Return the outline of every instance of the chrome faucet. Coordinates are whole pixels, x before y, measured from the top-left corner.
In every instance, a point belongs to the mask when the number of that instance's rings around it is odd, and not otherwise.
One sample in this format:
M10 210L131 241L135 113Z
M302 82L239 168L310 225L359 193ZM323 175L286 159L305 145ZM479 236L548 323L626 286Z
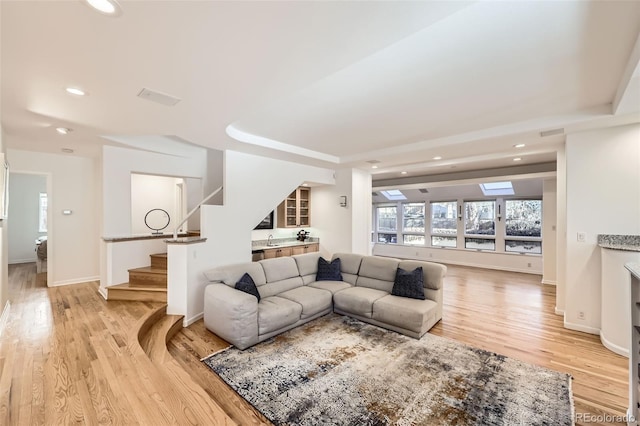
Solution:
M273 235L271 234L269 234L268 239L267 246L271 246L272 244L271 245L271 240L273 237Z

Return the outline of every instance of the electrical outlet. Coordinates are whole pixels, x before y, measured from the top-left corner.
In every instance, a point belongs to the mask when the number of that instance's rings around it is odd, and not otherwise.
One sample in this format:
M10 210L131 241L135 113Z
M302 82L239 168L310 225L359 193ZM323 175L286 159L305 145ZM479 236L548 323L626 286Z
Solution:
M577 235L577 242L581 242L582 243L586 242L586 240L587 236L585 232L578 232Z
M527 267L531 267L532 265L533 264L529 262L528 264L527 262Z
M583 320L585 320L585 315L584 311L579 311L578 314L578 319Z
M429 253L429 258L432 258L433 256L433 254L431 253Z
M418 255L419 257L419 253L417 250L415 253L416 258Z

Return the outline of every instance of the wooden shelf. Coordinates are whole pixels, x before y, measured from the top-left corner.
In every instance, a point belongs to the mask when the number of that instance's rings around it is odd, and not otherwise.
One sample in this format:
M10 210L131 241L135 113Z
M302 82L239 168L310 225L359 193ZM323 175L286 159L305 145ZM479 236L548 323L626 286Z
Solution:
M306 227L311 226L310 217L310 188L306 187L298 187L295 191L290 194L277 208L278 213L277 226L281 228L285 228Z

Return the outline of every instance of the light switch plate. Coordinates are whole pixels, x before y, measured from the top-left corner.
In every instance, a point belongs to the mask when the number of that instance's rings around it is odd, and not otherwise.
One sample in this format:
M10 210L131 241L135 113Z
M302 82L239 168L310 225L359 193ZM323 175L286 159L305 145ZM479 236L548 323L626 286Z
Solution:
M582 243L586 242L586 238L587 236L585 232L578 232L577 235L577 241Z

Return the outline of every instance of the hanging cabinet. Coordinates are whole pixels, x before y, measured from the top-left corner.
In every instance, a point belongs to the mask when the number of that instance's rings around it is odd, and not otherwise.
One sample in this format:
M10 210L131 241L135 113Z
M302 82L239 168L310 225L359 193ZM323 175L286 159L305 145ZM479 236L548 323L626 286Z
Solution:
M306 227L310 226L310 193L311 189L307 187L299 187L294 191L279 205L277 210L278 212L278 227L283 228Z

